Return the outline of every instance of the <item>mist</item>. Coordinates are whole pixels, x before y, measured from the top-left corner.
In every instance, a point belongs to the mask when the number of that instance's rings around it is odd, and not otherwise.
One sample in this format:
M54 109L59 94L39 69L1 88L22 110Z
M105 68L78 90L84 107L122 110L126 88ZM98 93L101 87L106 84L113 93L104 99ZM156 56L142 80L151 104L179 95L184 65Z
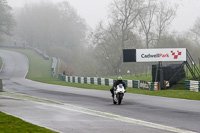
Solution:
M179 11L179 7L183 6L179 3L172 3L166 0L149 0L145 2L141 0L134 0L130 1L120 0L107 1L106 12L107 19L101 19L96 23L91 26L88 21L92 22L81 15L80 11L73 6L67 1L33 1L25 2L22 0L16 1L8 0L8 4L15 5L9 13L14 16L6 21L11 22L8 27L14 27L7 29L8 33L2 33L0 37L0 46L8 46L13 45L17 46L38 48L50 56L59 58L61 62L60 72L61 74L64 70L68 76L102 76L125 75L129 69L132 75L147 72L149 72L152 64L128 63L123 63L122 56L122 49L151 48L187 48L197 62L200 57L199 49L200 47L200 22L198 17L194 18L192 26L189 29L182 31L171 30L173 22L177 19ZM95 12L91 12L91 16L99 16ZM84 6L85 13L88 12ZM85 6L90 5L85 2ZM94 5L94 8L99 5Z

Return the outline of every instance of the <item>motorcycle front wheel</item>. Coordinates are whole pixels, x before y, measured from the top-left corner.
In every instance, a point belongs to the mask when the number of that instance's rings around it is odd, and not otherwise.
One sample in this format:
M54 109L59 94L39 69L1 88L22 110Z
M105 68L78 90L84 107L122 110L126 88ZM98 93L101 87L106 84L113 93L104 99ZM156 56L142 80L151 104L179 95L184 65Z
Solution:
M120 105L123 97L124 96L120 93L119 92L118 99L118 105Z

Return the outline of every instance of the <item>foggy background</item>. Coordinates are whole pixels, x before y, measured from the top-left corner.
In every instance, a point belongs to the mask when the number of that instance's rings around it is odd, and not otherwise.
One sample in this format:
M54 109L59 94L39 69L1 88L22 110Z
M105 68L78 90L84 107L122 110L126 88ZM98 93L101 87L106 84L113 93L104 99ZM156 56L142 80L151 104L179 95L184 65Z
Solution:
M149 72L151 64L129 63L122 63L122 49L129 48L169 48L174 47L187 48L192 54L196 62L198 62L200 57L200 10L200 0L140 0L83 0L51 0L53 1L45 0L7 0L7 5L11 7L6 9L8 10L6 17L8 19L3 19L8 25L0 27L7 32L0 33L0 45L3 46L12 45L39 48L50 56L58 57L61 61L61 65L60 72L66 71L67 75L88 76L103 76L123 74L127 74L127 70L130 70L131 74L135 74ZM2 2L6 0L1 0Z
M109 3L113 0L83 0L68 0L69 3L76 9L78 14L83 17L91 28L95 28L96 25L97 27L98 22L102 20L106 20L107 18L107 12ZM179 6L178 10L177 11L177 15L176 17L172 23L171 28L171 30L182 31L187 30L191 28L194 22L197 17L200 17L200 10L199 12L200 1L198 0L168 0L169 2L178 4ZM13 7L14 8L18 7L22 7L25 3L31 3L40 2L41 0L16 0L7 0L9 5ZM51 0L52 2L56 3L64 1L65 0ZM46 0L47 2L48 1L50 0ZM45 0L43 0L41 1L45 1Z

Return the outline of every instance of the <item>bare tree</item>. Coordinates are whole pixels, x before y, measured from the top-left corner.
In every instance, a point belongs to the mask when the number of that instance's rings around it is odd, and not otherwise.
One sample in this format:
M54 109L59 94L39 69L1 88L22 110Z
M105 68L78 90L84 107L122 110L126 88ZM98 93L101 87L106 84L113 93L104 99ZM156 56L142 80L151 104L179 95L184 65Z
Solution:
M82 46L80 45L83 41L84 38L85 40L86 28L85 21L79 16L74 8L70 6L71 5L67 2L66 1L59 3L57 6L59 10L60 19L59 32L59 38L61 39L57 40L62 42L59 42L63 45L64 45L67 47L72 47L76 49Z
M59 14L58 16L58 11L54 5L50 3L38 3L40 4L29 5L25 5L23 9L22 9L17 17L18 21L17 34L21 39L25 40L28 45L40 48L44 50L52 45L55 38L56 32L58 32L56 28L58 24Z
M163 33L168 27L174 19L175 18L178 7L178 5L174 4L176 5L170 6L170 4L165 0L163 0L159 2L157 11L156 15L157 25L157 45L159 45L160 40Z
M160 1L154 0L149 0L145 3L144 7L139 16L139 20L141 25L141 30L144 34L145 40L146 48L149 48L151 43L158 44L159 44L161 37L164 31L166 31L167 28L175 17L178 5L170 6L170 3L165 0Z
M195 44L196 42L199 46L200 44L200 18L197 18L192 29L191 28L191 32L194 34L194 38Z
M120 32L116 33L118 32L112 33L111 29L112 30L113 29L110 23L109 27L111 32L110 32L116 40L116 36L117 37L121 40L121 44L122 48L125 48L125 40L126 42L129 38L130 31L135 27L136 19L137 18L139 14L141 9L142 1L140 0L114 0L111 7L111 12L110 16L112 16L111 18L114 23L115 26L118 26Z
M108 25L106 26L101 23L100 22L99 26L96 31L93 32L93 43L95 43L95 54L97 59L99 60L101 68L99 69L104 69L100 71L105 71L105 67L106 65L108 69L109 68L112 68L109 72L116 74L118 74L120 68L122 72L122 59L123 55L122 54L122 50L126 48L135 48L141 45L140 37L135 33L134 34L135 29L137 26L137 17L138 17L141 10L142 10L143 0L113 0L111 4L110 3Z
M144 6L144 7L140 14L139 15L139 20L141 25L141 29L145 36L145 40L146 48L149 48L150 43L153 39L152 32L153 34L153 29L155 26L155 22L154 24L156 10L157 6L155 0L148 0L147 4L145 5Z
M111 5L111 11L110 16L112 23L111 25L109 22L109 26L108 30L112 37L116 42L120 42L120 46L116 46L116 47L120 47L121 51L119 54L119 58L120 57L117 64L117 67L120 68L122 61L122 49L124 49L126 44L125 42L130 39L129 35L130 37L131 32L136 25L136 20L141 10L141 7L143 3L143 0L113 0L113 2Z

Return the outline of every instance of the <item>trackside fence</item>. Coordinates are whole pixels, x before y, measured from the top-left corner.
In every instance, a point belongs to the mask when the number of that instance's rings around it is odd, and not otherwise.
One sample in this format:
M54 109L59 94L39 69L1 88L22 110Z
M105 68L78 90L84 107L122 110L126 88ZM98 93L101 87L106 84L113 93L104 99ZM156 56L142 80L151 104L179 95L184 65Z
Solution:
M200 92L200 81L189 80L185 80L185 85L186 89L191 91Z
M62 74L58 74L58 78L62 80L62 81L74 83L91 84L99 85L112 86L113 86L113 83L117 80L104 78L94 77L84 77L70 76L66 76ZM158 90L158 82L145 82L138 80L123 80L125 83L127 87L132 88L145 89L154 91L152 90Z

